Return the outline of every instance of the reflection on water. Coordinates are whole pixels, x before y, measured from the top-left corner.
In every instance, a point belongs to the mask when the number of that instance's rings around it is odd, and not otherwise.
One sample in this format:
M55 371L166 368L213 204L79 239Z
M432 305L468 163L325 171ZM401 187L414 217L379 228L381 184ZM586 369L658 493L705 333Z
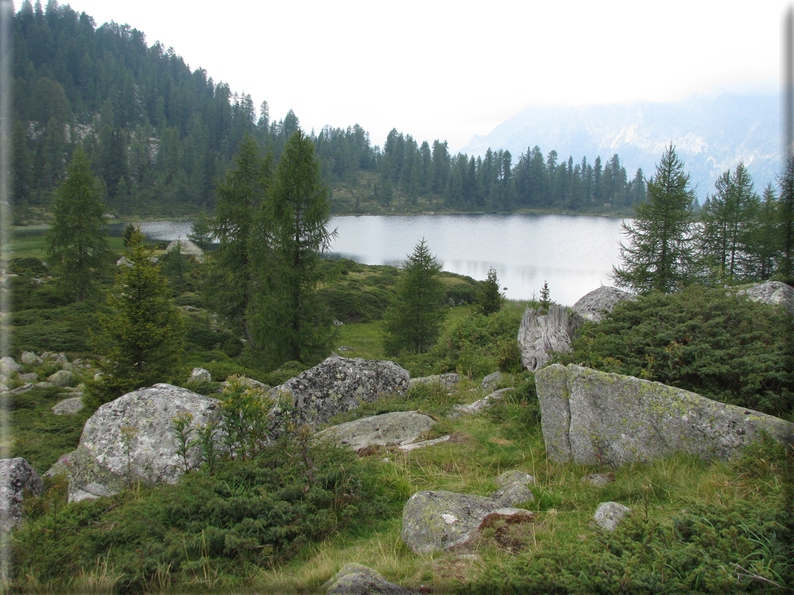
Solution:
M548 282L552 300L570 306L583 295L601 285L609 285L612 266L619 263L620 220L598 217L543 215L426 215L422 216L349 216L332 218L329 227L338 231L338 236L332 243L331 252L367 264L400 264L420 239L425 238L432 252L446 270L484 280L490 267L495 268L501 284L510 299L526 299L538 295L544 281ZM166 221L141 224L142 231L151 239L170 240L186 236L190 231L190 222Z

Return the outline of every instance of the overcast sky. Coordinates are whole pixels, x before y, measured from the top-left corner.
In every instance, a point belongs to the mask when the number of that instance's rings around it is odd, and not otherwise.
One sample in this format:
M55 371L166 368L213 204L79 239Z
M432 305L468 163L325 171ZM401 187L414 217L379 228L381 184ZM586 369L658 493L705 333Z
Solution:
M475 134L484 135L527 105L622 103L640 100L669 101L692 94L726 90L777 90L780 78L783 17L791 1L763 0L751 4L748 0L667 0L663 2L568 0L561 3L527 0L476 3L445 0L316 0L209 2L177 0L76 0L62 3L93 16L98 26L110 20L144 31L149 46L158 40L178 53L192 69L203 67L214 80L228 82L233 92L250 94L257 108L263 100L269 102L271 118L280 119L292 108L306 131L326 126L345 127L358 123L371 134L371 143L381 145L393 127L420 140L448 140L452 151L463 148Z

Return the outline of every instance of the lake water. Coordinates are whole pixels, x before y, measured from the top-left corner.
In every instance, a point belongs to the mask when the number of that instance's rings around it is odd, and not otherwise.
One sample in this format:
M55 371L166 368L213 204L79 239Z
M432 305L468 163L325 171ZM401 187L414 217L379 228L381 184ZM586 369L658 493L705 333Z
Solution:
M490 267L494 267L509 299L528 299L539 294L544 281L548 282L551 299L565 305L573 305L580 297L602 285L611 285L610 273L613 265L619 264L620 220L601 217L514 214L508 215L345 216L332 218L328 228L337 230L338 234L331 247L331 252L362 263L399 265L423 237L445 270L484 280ZM170 240L186 236L190 229L190 222L147 222L141 225L143 232L152 239Z

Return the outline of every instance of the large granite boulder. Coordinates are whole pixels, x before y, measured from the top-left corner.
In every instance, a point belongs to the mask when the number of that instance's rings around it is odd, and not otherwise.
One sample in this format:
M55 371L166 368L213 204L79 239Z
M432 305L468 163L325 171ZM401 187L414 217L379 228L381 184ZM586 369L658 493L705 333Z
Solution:
M24 458L0 459L0 533L6 533L21 522L23 514L23 503L25 491L39 496L43 491L43 482L40 477Z
M320 590L327 595L410 595L417 592L406 589L388 581L378 572L360 564L351 563L346 565Z
M405 395L408 389L410 374L404 369L391 361L373 361L332 356L321 363L271 390L269 395L277 402L272 411L274 419L274 435L289 422L317 426L326 422L335 415L357 408L364 402L372 402L385 395Z
M572 337L583 321L578 314L570 314L566 308L555 304L551 304L547 314L539 315L535 309L527 308L522 319L518 334L518 340L523 364L528 370L533 372L543 367L551 360L553 352L564 353L569 351Z
M442 491L421 491L414 494L406 503L403 510L402 537L405 544L413 551L420 554L426 554L443 551L470 542L474 537L476 532L494 520L495 516L504 519L513 519L507 522L532 522L534 515L522 509L512 508L517 504L535 499L525 483L515 482L504 486L488 497Z
M403 445L415 442L419 436L430 429L436 423L430 416L414 411L407 412L393 412L367 417L333 426L317 434L317 438L322 439L327 438L357 451L375 445L380 446Z
M597 289L590 292L578 300L571 309L578 314L586 321L600 322L604 314L612 311L615 305L621 301L628 300L635 300L636 296L628 292L609 286L602 286Z
M746 289L739 290L736 294L745 296L750 300L762 303L776 305L782 305L790 314L794 314L794 288L784 283L777 281L768 281L763 283L755 285Z
M188 414L192 417L189 428L194 429L218 418L220 413L218 400L195 393L186 389L166 384L156 384L149 388L138 389L100 407L86 422L77 450L68 456L70 481L69 486L69 501L77 501L115 494L137 481L153 484L162 482L173 483L185 472L183 459L177 454L178 444L173 428L174 417ZM188 466L193 467L200 465L200 451L195 447L188 452Z
M548 456L554 462L572 461L582 464L608 464L616 466L634 462L645 462L677 452L684 452L706 459L729 459L766 432L782 442L793 440L794 424L759 412L717 402L688 391L632 377L606 373L574 365L563 366L555 363L535 373L536 387L541 409L543 434Z

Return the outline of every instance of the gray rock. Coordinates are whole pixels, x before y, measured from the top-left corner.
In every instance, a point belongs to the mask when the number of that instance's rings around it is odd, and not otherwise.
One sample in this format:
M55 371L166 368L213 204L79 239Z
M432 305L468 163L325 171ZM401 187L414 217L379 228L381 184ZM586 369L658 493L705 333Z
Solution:
M7 357L0 358L0 375L7 377L14 373L19 372L20 368L19 364L11 357L7 356Z
M54 386L61 387L66 387L72 384L73 375L71 371L62 369L54 373L47 378L47 382Z
M757 302L775 305L782 305L790 314L794 314L794 288L784 283L777 281L768 281L749 288L737 291L737 295L743 295L752 300Z
M433 375L424 377L412 378L409 382L409 386L413 386L417 384L440 384L446 388L450 388L460 382L461 378L459 374L455 373L444 373L446 374Z
M615 305L621 301L628 300L637 300L634 294L609 286L602 286L597 289L590 292L578 300L571 309L581 316L584 320L598 322L602 320L604 313L612 311Z
M177 239L169 243L166 249L166 253L171 253L179 248L182 255L192 257L199 263L204 263L204 254L201 248L191 241L187 239Z
M55 364L61 367L62 370L71 370L72 366L65 354L60 353L55 361Z
M494 390L496 386L504 380L504 376L501 371L496 371L484 377L480 384L480 388L484 391L490 392Z
M242 385L251 388L257 388L262 390L269 391L271 387L257 380L248 377L242 376L237 376L237 377ZM228 387L228 381L225 381L220 384L224 387Z
M19 380L25 382L35 382L37 379L37 375L34 371L29 373L23 373L18 375Z
M9 392L12 394L18 394L26 392L34 388L34 384L30 383L27 383L14 389Z
M432 439L400 445L398 448L400 450L406 452L419 449L449 441L452 435L446 435L438 438Z
M744 447L760 438L764 431L783 443L788 443L794 435L794 424L756 411L717 402L687 391L636 378L606 373L573 365L554 364L535 373L536 387L541 409L542 429L548 457L558 463L569 461L587 465L608 464L615 466L636 462L645 462L677 452L684 452L705 459L730 459Z
M608 531L614 531L623 518L631 512L631 509L621 504L614 502L607 502L599 504L594 516L594 521L596 525Z
M23 514L23 503L25 490L39 496L43 491L43 481L25 459L21 458L0 459L0 532L6 533L21 522Z
M207 370L203 368L193 368L190 376L188 381L199 382L209 382L212 380L211 373Z
M533 372L545 366L552 358L552 353L564 353L570 351L570 344L575 332L583 322L578 314L569 314L567 309L556 304L551 304L547 315L540 315L533 309L527 308L522 319L518 334L518 340L523 364L528 370Z
M70 474L69 501L116 493L140 480L150 484L175 482L184 472L183 462L177 453L177 441L173 431L173 417L189 413L192 417L190 427L194 429L216 419L219 414L219 401L182 388L166 384L156 384L149 388L138 389L100 407L86 422L77 450L70 454ZM194 468L200 464L200 451L195 447L188 452L188 465Z
M71 461L76 451L72 451L59 457L58 461L52 465L48 471L44 473L43 477L54 477L60 475L64 475L68 476L70 473Z
M499 475L496 479L496 484L503 487L515 483L520 483L525 485L530 484L534 484L536 481L532 475L520 470L510 470L512 471L507 471Z
M421 491L413 495L404 505L402 527L402 540L414 553L427 554L445 550L468 541L483 519L499 507L493 499L480 496L461 494L443 491Z
M21 362L26 365L41 365L43 362L42 358L35 354L34 352L26 351L21 354Z
M83 400L81 396L75 396L61 401L51 408L54 415L74 415L84 408Z
M501 399L516 389L513 388L505 388L493 392L490 394L468 405L455 405L453 409L465 414L471 414L478 413L488 406Z
M415 411L408 412L393 412L367 417L333 426L317 434L317 438L321 439L326 438L332 439L339 444L349 447L357 451L372 445L386 446L393 445L402 445L412 443L423 433L429 430L436 422L428 416Z
M355 563L346 564L322 589L328 595L410 595L416 592L404 588L388 581L379 573L365 566Z
M318 365L302 373L270 391L270 396L277 401L272 411L274 419L274 436L281 432L288 422L315 426L325 423L333 416L359 407L362 402L372 402L383 396L394 394L404 396L408 389L409 373L394 362L330 357Z
M534 501L534 495L525 483L516 482L507 485L496 490L490 497L497 502L498 507L511 507L524 502Z
M602 487L614 481L614 473L596 473L594 474L589 474L581 478L581 483L587 483L593 486L598 487Z

